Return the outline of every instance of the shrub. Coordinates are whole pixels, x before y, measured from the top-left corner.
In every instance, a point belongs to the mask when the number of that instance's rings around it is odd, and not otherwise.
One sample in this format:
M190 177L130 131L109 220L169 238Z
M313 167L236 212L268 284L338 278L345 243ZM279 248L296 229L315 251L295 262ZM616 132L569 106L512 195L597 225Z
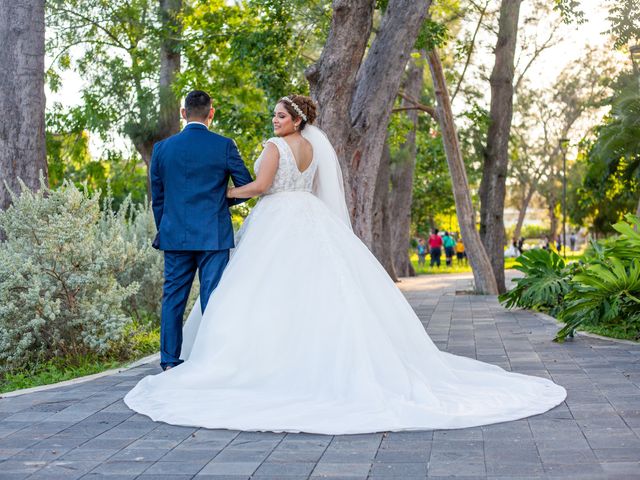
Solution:
M154 218L150 206L146 201L141 204L133 204L129 198L125 199L119 209L115 212L111 207L111 197L109 194L105 201L102 215L99 224L99 228L104 237L116 236L123 239L131 250L130 254L135 258L115 276L121 285L139 284L139 288L123 305L124 311L131 317L142 323L150 323L158 327L160 314L163 278L163 255L151 246L152 241L156 233Z
M23 368L58 357L75 357L86 355L109 356L115 346L127 340L126 327L132 323L132 317L149 318L144 309L157 313L159 294L156 290L161 281L161 256L148 248L151 216L148 207L133 207L128 200L115 214L108 208L101 212L99 193L91 196L67 182L57 190L42 189L34 194L23 185L21 195L13 195L13 205L0 214L0 227L6 234L6 241L0 243L0 373Z
M628 338L640 339L640 235L637 230L640 226L640 218L628 214L625 221L612 226L621 235L598 243L592 242L581 263L574 262L566 265L556 253L536 249L525 253L516 260L520 263L514 267L523 272L526 277L516 280L516 288L498 297L507 308L518 307L547 311L566 323L557 334L555 340L562 341L581 325L596 327L601 334L610 331L623 334Z
M524 273L524 277L514 280L516 287L509 291L499 296L499 300L508 308L519 307L548 311L552 314L556 313L562 304L565 295L569 292L572 270L556 252L542 249L533 249L525 252L517 258L514 268Z

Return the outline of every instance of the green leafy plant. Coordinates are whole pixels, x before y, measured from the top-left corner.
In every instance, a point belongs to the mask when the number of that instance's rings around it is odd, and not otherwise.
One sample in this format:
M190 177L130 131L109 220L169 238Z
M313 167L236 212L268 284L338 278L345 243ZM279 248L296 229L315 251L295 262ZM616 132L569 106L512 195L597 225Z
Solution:
M6 240L0 243L0 376L29 369L57 358L79 358L92 355L99 359L127 360L130 354L148 352L150 347L136 348L136 337L128 328L134 321L152 332L157 326L162 279L162 258L150 245L155 228L149 206L132 206L128 199L118 211L112 212L109 199L101 210L99 193L91 195L67 181L59 189L47 189L43 184L39 192L32 192L24 186L20 195L14 194L12 206L0 213L0 228L6 233Z
M556 312L563 302L564 295L568 293L573 268L566 265L564 261L556 252L539 249L534 249L526 252L516 259L514 268L524 273L525 277L514 280L516 287L509 291L499 296L499 301L509 308L518 307L535 309L548 311L552 314Z
M567 324L556 335L556 341L562 341L579 326L584 323L605 323L614 324L623 323L632 317L640 317L640 261L634 258L627 267L619 258L611 257L604 261L588 265L584 271L573 278L574 286L565 299L567 303L560 313L559 318Z
M556 334L555 340L561 342L573 334L578 327L606 335L638 340L640 336L640 232L640 218L629 214L625 216L625 220L612 226L620 235L598 242L592 241L581 261L567 264L555 253L542 250L531 250L519 257L514 267L525 274L524 278L516 279L516 288L498 297L507 308L519 307L548 312L566 324Z

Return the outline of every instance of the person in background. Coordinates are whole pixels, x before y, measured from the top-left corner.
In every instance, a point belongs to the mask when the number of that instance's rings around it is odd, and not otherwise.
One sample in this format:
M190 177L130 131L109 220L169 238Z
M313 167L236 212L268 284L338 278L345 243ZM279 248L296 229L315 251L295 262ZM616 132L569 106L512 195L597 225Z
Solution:
M559 234L556 239L556 250L559 252L561 252L562 244L562 238Z
M441 264L441 259L443 240L438 234L438 229L434 228L429 238L428 244L430 249L430 266L432 267L436 264L439 268Z
M577 243L576 231L572 232L569 238L570 243L570 247L571 251L575 251L576 249L576 241Z
M507 248L504 254L505 257L514 258L518 257L520 254L520 252L517 247L517 243L515 238L513 238L512 241L511 245Z
M445 233L442 239L445 251L446 261L446 266L451 268L452 264L452 259L454 255L454 250L456 243L453 237L451 232L445 232Z
M524 237L520 237L517 244L517 247L521 254L524 252L524 245L525 239Z
M519 256L522 252L519 247L518 245L518 241L515 236L512 239L512 248L517 252L517 256Z
M458 265L460 265L464 263L466 264L466 256L465 247L462 238L457 239L455 249L457 260Z
M424 267L425 265L425 259L427 252L427 246L426 242L424 238L420 238L418 242L417 248L418 262L418 266Z

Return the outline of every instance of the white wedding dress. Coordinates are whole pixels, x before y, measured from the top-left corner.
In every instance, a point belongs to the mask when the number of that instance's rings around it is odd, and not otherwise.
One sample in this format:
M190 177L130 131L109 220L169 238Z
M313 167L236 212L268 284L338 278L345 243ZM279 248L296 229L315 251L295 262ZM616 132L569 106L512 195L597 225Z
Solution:
M165 372L143 378L125 398L127 406L155 420L178 425L258 431L276 431L348 434L383 431L462 428L513 420L544 412L564 401L566 390L547 379L508 372L493 365L439 351L431 340L408 302L366 246L353 234L346 215L340 177L335 154L320 130L307 126L304 136L313 137L314 161L304 173L299 172L292 153L283 139L272 139L280 153L279 167L271 189L258 203L244 223L237 246L219 284L211 296L203 316L198 301L185 326L183 353L184 363ZM314 186L314 177L326 183ZM258 171L261 157L254 167Z

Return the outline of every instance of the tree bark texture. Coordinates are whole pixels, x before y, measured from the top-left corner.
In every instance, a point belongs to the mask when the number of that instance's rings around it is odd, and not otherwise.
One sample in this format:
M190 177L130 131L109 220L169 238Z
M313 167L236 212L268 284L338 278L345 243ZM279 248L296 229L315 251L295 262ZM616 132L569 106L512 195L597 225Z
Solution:
M514 231L514 236L516 240L520 238L522 229L526 215L527 210L533 196L536 191L536 183L530 186L525 186L525 192L518 214L517 222Z
M408 252L410 243L411 213L411 208L413 193L413 183L416 159L416 131L418 123L418 110L412 109L406 113L412 123L413 127L408 133L398 155L391 161L391 189L389 201L391 228L391 249L392 261L395 272L398 276L415 276L415 271L410 261ZM402 90L407 96L419 100L423 88L424 66L424 55L419 59L411 59ZM414 106L405 99L402 106L407 107Z
M555 242L557 237L558 223L558 219L556 214L557 200L554 194L548 198L549 223L549 233L551 242Z
M490 121L484 158L483 174L479 191L481 204L480 234L492 264L497 284L500 292L505 292L504 263L505 234L503 218L504 213L505 183L508 171L508 148L513 110L513 100L514 60L521 0L502 0L500 12L498 36L495 52L495 64L490 78L491 92Z
M180 70L181 64L181 52L180 54L182 28L178 16L182 9L183 0L160 0L160 13L163 27L164 37L161 45L160 56L159 101L160 107L158 126L158 135L161 139L177 133L180 129L180 99L174 94L172 87Z
M476 292L486 294L498 294L498 288L490 260L475 226L474 215L468 180L458 138L442 65L437 50L430 50L427 55L437 100L437 114L439 121L448 165L451 177L455 203L458 220L467 255L473 271Z
M0 43L0 109L3 119L0 123L0 209L6 209L11 203L10 190L16 193L20 192L19 178L23 181L28 188L35 190L40 188L40 171L47 182L47 172L45 137L45 124L44 61L45 49L44 0L0 1Z
M392 253L392 239L390 203L390 171L391 157L389 145L385 142L381 159L381 164L376 184L374 198L374 209L372 222L373 232L373 237L372 252L378 259L393 280L397 282L397 275L394 268Z
M317 124L327 133L335 148L342 166L345 182L347 201L355 232L369 248L373 249L374 235L373 227L375 187L377 182L390 114L411 51L430 5L431 0L390 0L378 30L365 56L365 51L371 32L375 0L334 0L332 21L328 38L320 59L306 71L312 95L318 103L320 111Z

